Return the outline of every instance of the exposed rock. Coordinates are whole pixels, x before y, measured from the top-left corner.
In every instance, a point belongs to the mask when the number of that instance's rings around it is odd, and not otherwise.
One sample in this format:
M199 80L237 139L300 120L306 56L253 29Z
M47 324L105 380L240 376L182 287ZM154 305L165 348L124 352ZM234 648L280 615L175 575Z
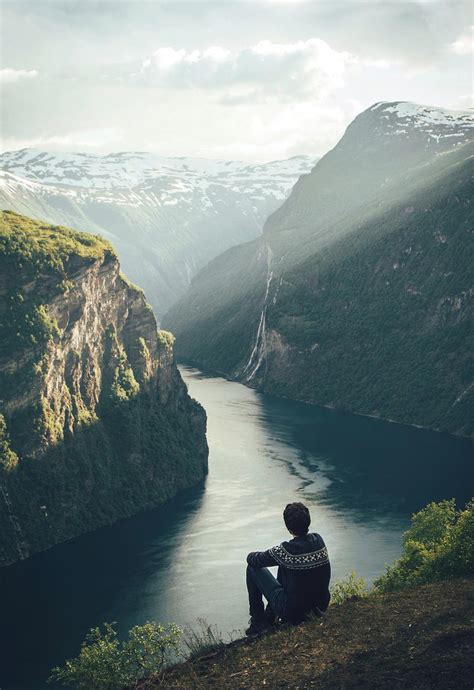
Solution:
M173 360L173 336L157 329L155 318L141 290L130 284L121 274L118 259L109 244L91 236L33 222L15 214L3 212L0 230L0 412L4 421L0 431L0 566L81 533L155 505L203 478L208 468L204 410L190 397Z

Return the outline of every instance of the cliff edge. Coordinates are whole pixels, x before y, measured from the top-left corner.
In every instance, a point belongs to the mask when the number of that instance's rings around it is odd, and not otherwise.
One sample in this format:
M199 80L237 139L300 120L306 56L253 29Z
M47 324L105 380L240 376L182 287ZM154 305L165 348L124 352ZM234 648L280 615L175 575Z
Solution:
M398 592L379 594L347 601L339 606L331 607L324 616L296 627L291 627L258 639L239 640L169 669L162 678L138 684L138 690L154 688L172 688L176 690L201 690L208 688L252 690L256 688L289 689L315 688L329 690L354 688L378 690L382 688L389 690L409 688L420 690L471 688L474 666L472 617L474 598L474 581L470 579L456 579L447 581L421 585Z
M30 220L11 212L1 212L0 225L0 567L62 541L156 505L170 498L179 490L202 480L207 471L206 417L203 408L190 397L173 360L173 335L157 329L155 318L141 290L130 284L122 274L114 249L101 238Z

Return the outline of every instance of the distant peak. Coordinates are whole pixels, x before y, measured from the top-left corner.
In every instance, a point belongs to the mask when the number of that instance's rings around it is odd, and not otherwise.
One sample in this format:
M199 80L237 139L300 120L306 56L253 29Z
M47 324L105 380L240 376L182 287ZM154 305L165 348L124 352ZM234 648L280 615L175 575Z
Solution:
M416 103L409 101L382 101L374 104L365 112L372 112L377 111L388 115L392 114L403 119L408 118L417 121L424 121L428 123L442 125L453 125L460 121L465 123L471 121L471 126L474 126L473 114L473 110L452 110L447 108L435 107Z

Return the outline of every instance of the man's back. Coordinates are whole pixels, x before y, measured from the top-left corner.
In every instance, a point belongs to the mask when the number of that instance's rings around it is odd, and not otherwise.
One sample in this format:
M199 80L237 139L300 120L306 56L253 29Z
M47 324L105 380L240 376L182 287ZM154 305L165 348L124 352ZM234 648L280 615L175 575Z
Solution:
M327 549L321 536L316 533L309 533L311 518L308 508L302 502L294 502L286 505L283 514L285 525L293 538L265 551L248 553L246 579L249 600L250 626L246 631L247 635L261 634L272 623L264 608L263 596L267 599L270 611L278 617L291 623L298 623L304 620L309 612L323 611L327 609L330 600L329 585L331 572ZM278 575L277 580L267 568L278 565Z
M277 578L282 585L287 595L289 608L292 613L291 618L302 618L311 610L319 609L323 611L327 609L330 597L329 584L331 572L327 550L321 536L316 533L308 533L307 535L296 537L271 549L272 554L279 566Z
M247 561L249 565L257 568L278 566L278 574L277 578L285 591L287 606L284 617L293 622L303 620L308 613L317 609L326 610L330 600L329 585L331 570L327 550L321 536L316 533L309 533L284 542L265 551L249 554Z

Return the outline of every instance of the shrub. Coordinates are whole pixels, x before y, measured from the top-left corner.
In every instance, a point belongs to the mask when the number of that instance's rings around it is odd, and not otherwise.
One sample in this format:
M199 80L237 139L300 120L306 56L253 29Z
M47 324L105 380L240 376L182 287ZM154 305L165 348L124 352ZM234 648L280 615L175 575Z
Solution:
M163 670L169 653L177 650L181 634L180 629L173 624L167 626L149 622L141 626L135 626L129 631L127 641L120 642L113 624L104 624L103 631L98 627L90 630L82 644L80 654L74 659L68 660L63 667L55 667L51 673L50 682L58 682L85 690L120 690L142 679L159 675Z
M167 349L171 349L175 341L175 336L171 333L165 330L159 329L157 334L158 336L159 343Z
M331 605L340 605L346 601L367 596L369 592L367 586L366 581L361 577L357 577L356 571L352 571L346 578L335 583L331 588Z
M462 510L456 511L454 499L430 504L413 516L411 528L404 534L404 554L392 565L386 567L386 572L376 580L375 585L378 590L383 592L399 589L408 586L472 574L474 570L474 498Z

